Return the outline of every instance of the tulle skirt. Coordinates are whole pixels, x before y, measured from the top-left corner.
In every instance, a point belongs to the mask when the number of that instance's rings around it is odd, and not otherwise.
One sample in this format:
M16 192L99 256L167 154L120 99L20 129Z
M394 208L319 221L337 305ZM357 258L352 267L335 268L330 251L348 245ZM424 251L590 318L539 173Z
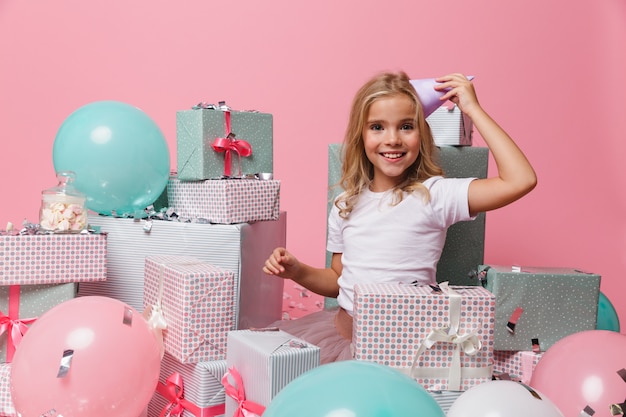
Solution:
M338 330L338 323L344 320L338 319L343 316L339 312L339 308L333 308L312 313L295 320L282 320L272 324L271 327L276 327L294 336L319 347L320 349L320 363L324 364L337 361L353 359L351 339L346 336L345 325L341 335L341 323Z

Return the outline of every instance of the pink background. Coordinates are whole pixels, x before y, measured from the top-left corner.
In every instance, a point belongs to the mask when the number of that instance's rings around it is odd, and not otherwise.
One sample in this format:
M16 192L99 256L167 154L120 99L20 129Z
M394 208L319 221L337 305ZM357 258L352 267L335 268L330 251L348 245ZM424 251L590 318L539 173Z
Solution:
M414 78L432 77L458 71L474 75L480 102L517 141L534 165L539 176L538 188L520 202L487 215L486 263L574 267L602 274L602 291L612 300L626 326L625 278L626 272L626 137L626 52L626 0L591 2L529 0L522 2L482 1L320 0L306 3L283 0L264 1L64 0L49 2L6 0L0 2L0 116L1 136L0 229L10 220L18 227L24 218L36 222L41 190L55 184L51 152L57 130L72 111L90 102L108 99L126 102L141 108L157 122L167 138L174 168L176 161L175 112L203 101L226 100L234 109L255 109L274 114L275 177L282 181L282 208L288 212L288 247L305 262L323 265L325 245L327 144L341 141L352 95L364 80L380 70L405 70ZM302 297L288 284L292 314L300 315L317 308L318 297Z

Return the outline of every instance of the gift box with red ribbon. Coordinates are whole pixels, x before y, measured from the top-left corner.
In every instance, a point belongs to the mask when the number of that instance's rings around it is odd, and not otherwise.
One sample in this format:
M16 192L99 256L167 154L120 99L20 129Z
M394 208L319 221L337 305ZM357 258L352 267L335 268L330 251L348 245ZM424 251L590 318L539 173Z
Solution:
M494 374L505 374L510 378L508 379L516 380L525 384L529 384L536 365L543 356L543 352L523 351L506 351L494 350Z
M166 353L162 361L159 382L155 393L148 406L148 417L158 417L162 415L175 415L183 417L207 417L222 416L225 411L225 390L222 384L222 378L227 370L226 360L202 362L191 364L181 364L171 355Z
M191 109L178 111L176 115L177 161L178 178L182 180L200 180L224 177L240 177L246 174L273 173L273 115L254 111L234 111L223 103L218 106L201 103Z
M222 224L249 223L259 221L277 220L279 216L280 202L280 181L276 180L254 179L229 179L198 181L180 181L176 176L172 176L169 181L167 187L169 206L179 216L190 219L202 219L211 223Z
M17 413L14 407L11 395L10 386L10 381L11 363L0 363L0 416L5 417L16 417Z
M77 290L77 284L73 283L64 284L22 285L0 286L0 362L11 362L16 349L27 330L41 315L57 305L74 298Z
M413 377L428 390L442 390L463 391L481 383L491 380L493 359L493 334L495 302L493 294L481 287L449 286L445 283L431 286L416 286L408 284L382 283L378 284L359 284L355 285L353 340L355 359L379 363L393 367Z
M227 356L228 374L222 379L226 389L226 416L237 416L258 415L280 391L283 387L303 373L318 366L320 362L320 350L317 346L310 344L287 333L274 328L268 329L231 331L228 335Z
M234 273L188 256L156 256L145 257L145 276L144 309L149 308L162 314L161 322L164 322L163 341L165 350L182 363L193 363L226 359L226 343L228 331L235 329L235 319L232 313L234 301Z
M57 234L0 234L0 285L17 285L54 284L73 282L89 282L106 280L107 271L106 262L107 236L103 233Z

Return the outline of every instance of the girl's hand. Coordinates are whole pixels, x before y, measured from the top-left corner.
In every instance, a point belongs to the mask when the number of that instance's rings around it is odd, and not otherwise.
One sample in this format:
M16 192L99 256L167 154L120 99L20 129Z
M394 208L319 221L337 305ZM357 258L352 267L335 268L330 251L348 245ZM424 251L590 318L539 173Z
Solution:
M439 99L443 101L449 100L456 104L463 113L467 114L471 117L471 112L476 108L480 107L473 84L464 74L456 73L440 77L435 80L439 83L434 88L438 91L444 92L444 95Z
M275 249L265 263L263 270L266 274L278 276L287 279L293 279L297 278L297 275L300 270L300 263L296 258L283 247L280 247Z

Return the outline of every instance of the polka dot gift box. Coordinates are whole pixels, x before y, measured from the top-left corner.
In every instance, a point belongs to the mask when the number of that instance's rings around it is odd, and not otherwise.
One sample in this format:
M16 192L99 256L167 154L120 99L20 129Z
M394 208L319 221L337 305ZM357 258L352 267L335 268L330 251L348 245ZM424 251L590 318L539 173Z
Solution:
M145 260L145 276L144 309L159 313L166 326L163 334L164 350L183 364L226 359L226 343L227 333L235 328L235 321L232 312L234 300L234 273L214 266L189 256L148 256Z
M224 104L217 106L202 103L191 109L176 112L177 164L178 177L182 180L199 180L241 175L273 172L273 115L254 111L234 111Z
M379 284L359 284L355 286L353 341L355 359L375 362L390 366L410 375L428 390L441 390L462 391L492 379L493 349L493 337L495 302L493 294L481 287L447 286L445 282L437 286L416 286L405 284L383 283Z
M556 342L564 337L577 332L596 329L598 299L601 277L596 274L584 272L576 269L552 267L535 267L479 266L478 277L487 290L491 291L496 296L496 311L494 341L494 350L525 351L545 351Z
M11 363L0 364L0 416L7 417L13 417L17 416L17 414L12 401L10 389L10 375Z
M41 234L13 235L0 233L0 285L25 285L104 281L107 275L106 258L107 238L106 234Z
M504 351L494 350L494 373L508 374L511 379L519 381L525 384L529 384L535 367L543 355L543 352L521 351Z
M258 221L275 220L279 219L280 199L280 181L276 180L246 179L229 179L198 181L181 181L173 175L168 182L167 189L169 207L182 217L192 219L203 219L211 223L222 224L248 223Z

